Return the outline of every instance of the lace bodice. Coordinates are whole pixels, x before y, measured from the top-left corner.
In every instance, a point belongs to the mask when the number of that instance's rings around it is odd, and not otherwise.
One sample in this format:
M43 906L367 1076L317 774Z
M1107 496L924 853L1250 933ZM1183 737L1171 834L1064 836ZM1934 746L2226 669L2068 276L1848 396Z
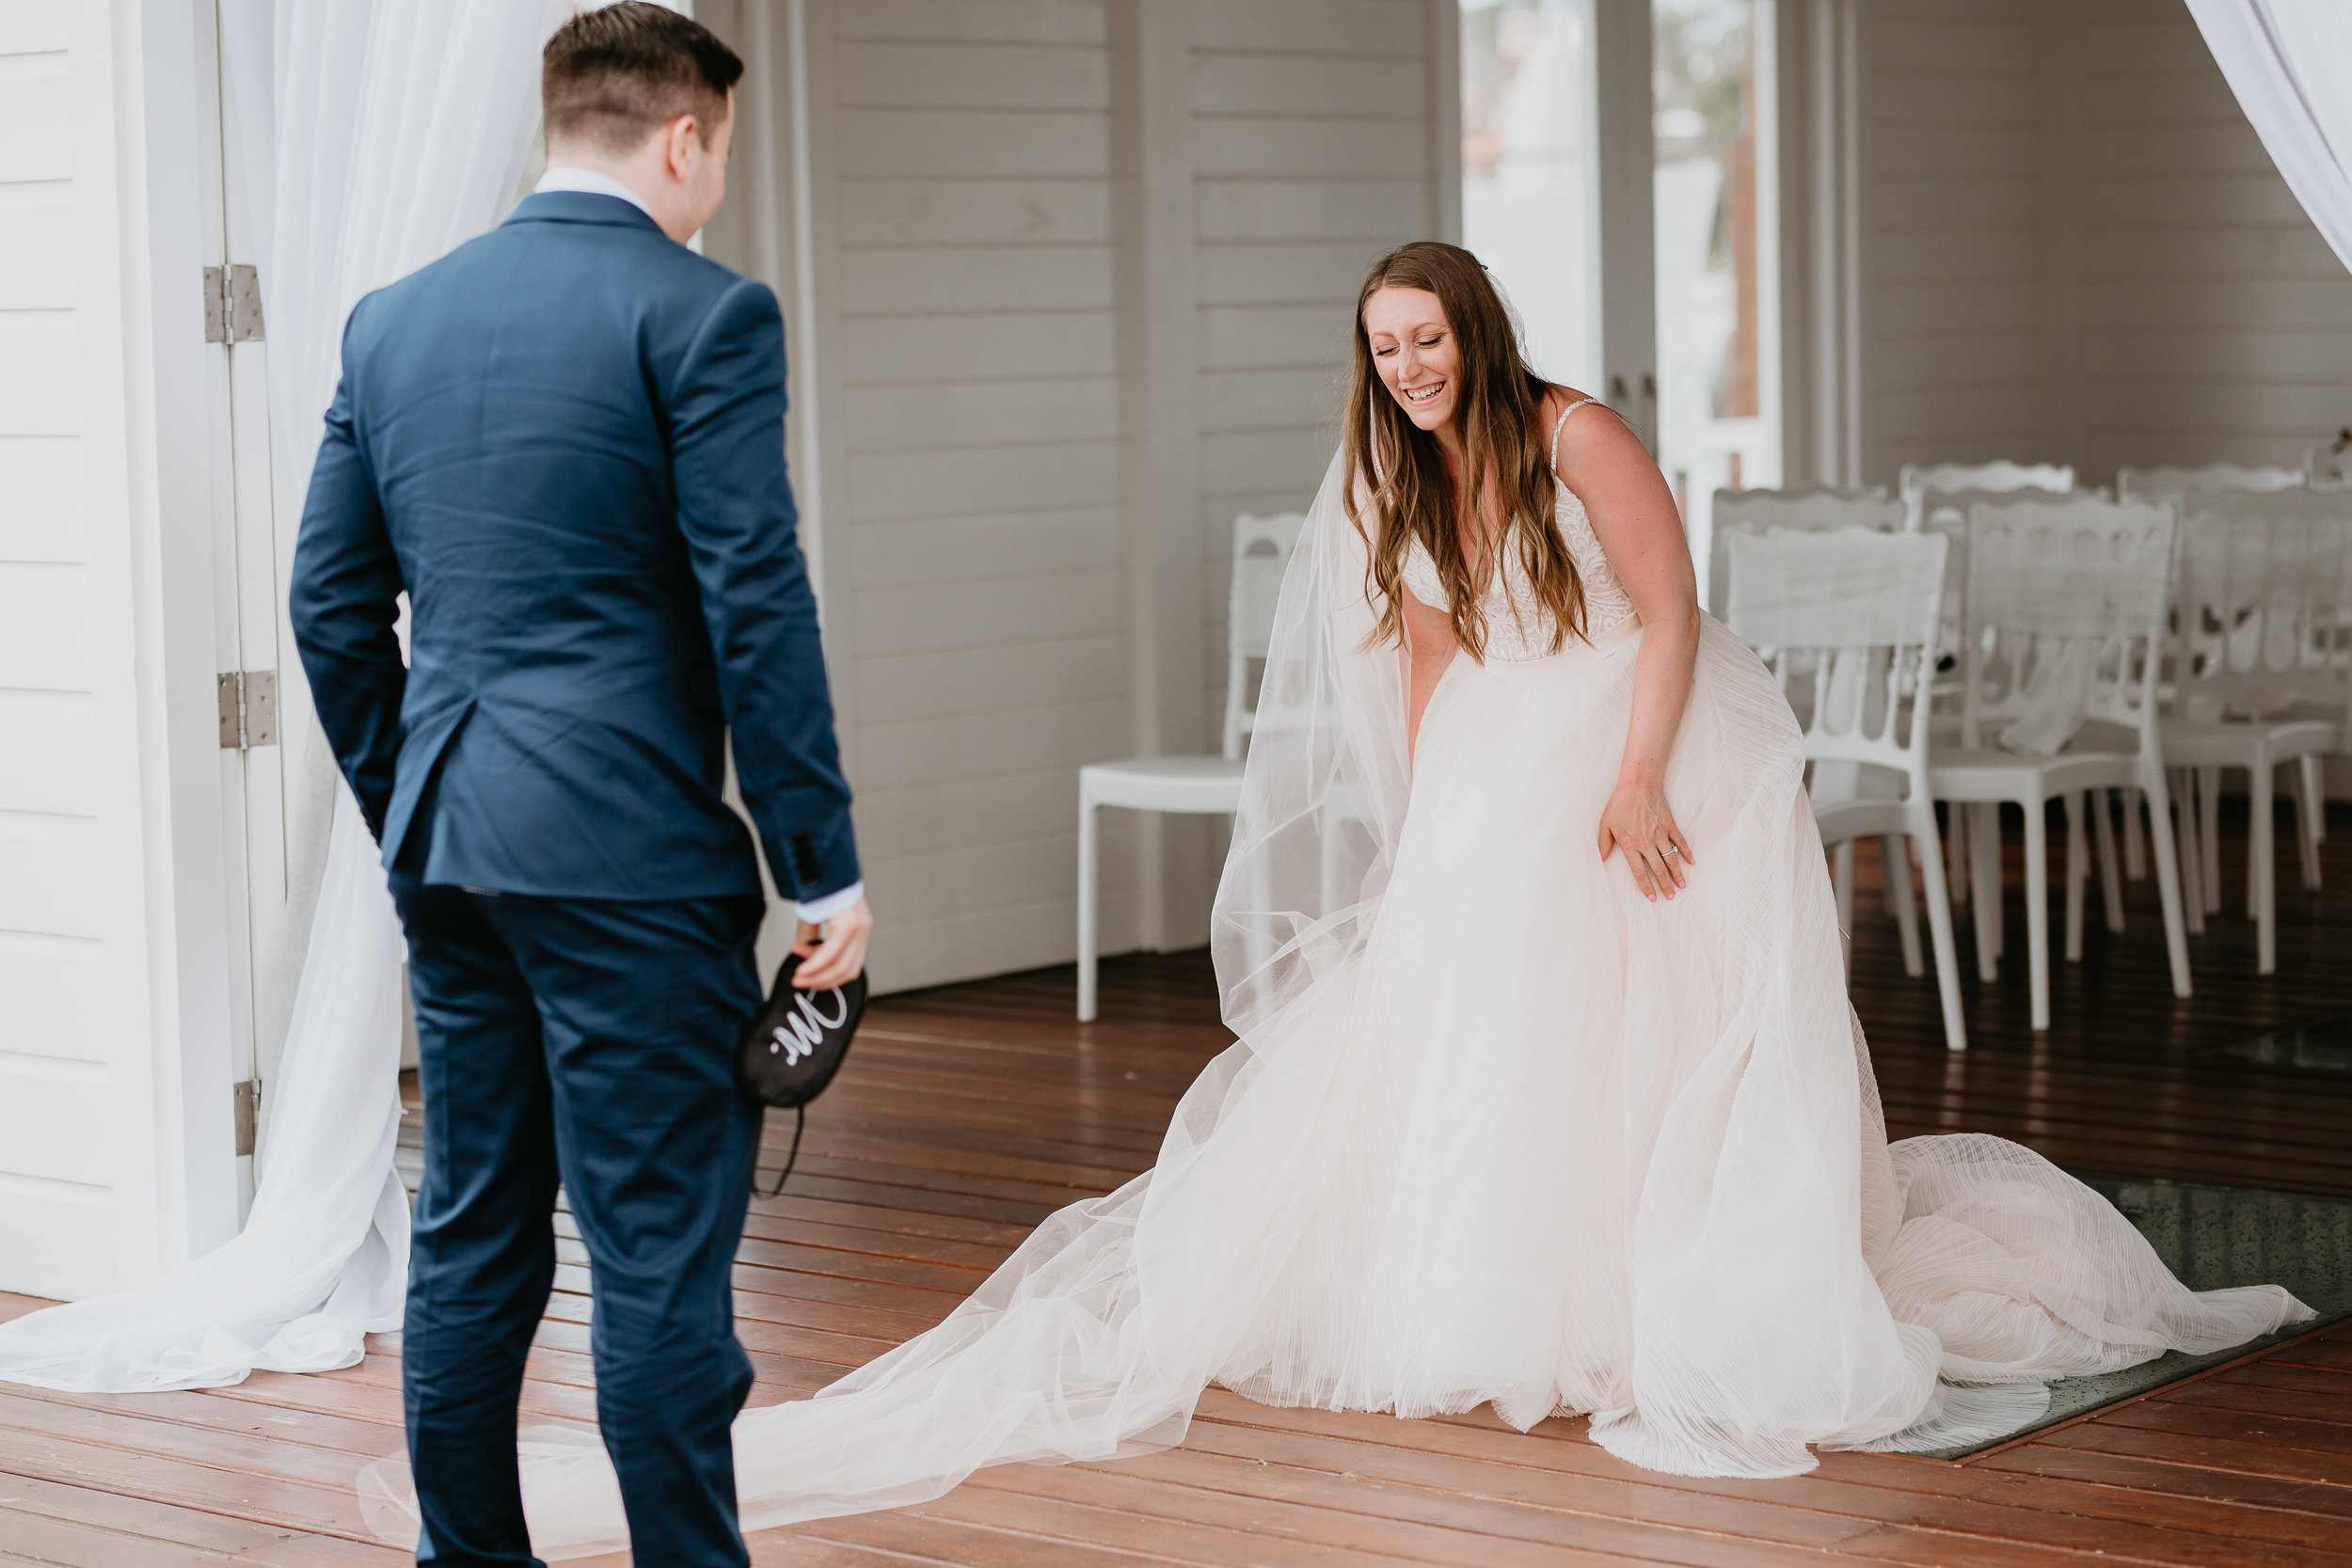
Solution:
M1486 658L1490 661L1523 662L1548 657L1552 653L1552 620L1535 600L1516 550L1505 550L1495 578L1488 583L1481 604L1486 629ZM1593 641L1634 613L1632 603L1614 574L1581 499L1564 483L1559 486L1554 520L1578 573L1584 599L1586 638ZM1443 611L1452 608L1434 561L1418 538L1411 543L1402 569L1402 583L1422 603ZM1568 414L1584 405L1581 402L1563 413L1552 433L1551 460L1556 473L1558 437Z

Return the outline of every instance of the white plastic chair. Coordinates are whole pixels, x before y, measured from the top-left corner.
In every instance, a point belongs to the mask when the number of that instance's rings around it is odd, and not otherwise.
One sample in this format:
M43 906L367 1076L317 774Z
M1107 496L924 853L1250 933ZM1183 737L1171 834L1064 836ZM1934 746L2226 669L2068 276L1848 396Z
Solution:
M2269 492L2304 486L2308 478L2301 468L2260 466L2245 467L2224 463L2194 467L2160 465L2143 468L2127 467L2118 470L2117 494L2121 499L2150 499L2181 500L2195 492Z
M2090 495L1975 502L1970 513L1963 722L1957 745L1931 742L1930 784L1936 799L1973 808L1970 858L1980 976L1996 979L2000 924L1998 805L2014 801L2024 814L2032 1029L2049 1027L2046 801L2069 797L2071 818L2085 791L2137 785L2147 799L2173 989L2184 999L2190 994L2185 927L2156 699L2176 515L2168 502L2116 503ZM2074 847L2066 868L2068 959L2079 958L2086 856ZM2082 728L2048 756L2004 750L1997 742L2005 729L2032 726L2045 741L2078 721Z
M1903 502L1889 498L1883 485L1866 491L1820 488L1790 490L1716 490L1712 496L1708 608L1710 616L1728 625L1731 541L1735 536L1778 531L1822 532L1856 527L1871 531L1890 533L1904 530L1906 514Z
M1241 515L1234 524L1232 578L1229 602L1227 689L1221 754L1140 757L1084 766L1079 778L1079 882L1077 926L1077 1019L1091 1022L1097 1007L1098 809L1104 806L1165 813L1230 815L1239 809L1246 741L1254 722L1249 665L1266 657L1283 576L1306 518L1301 513L1266 516Z
M1923 974L1904 840L1915 845L1922 874L1947 1047L1965 1050L1955 947L1928 768L1930 692L1948 545L1941 535L1894 534L1851 528L1833 532L1739 533L1730 538L1727 610L1731 629L1763 656L1804 719L1804 746L1818 776L1825 763L1881 768L1901 780L1903 792L1894 799L1814 799L1823 844L1848 849L1857 837L1879 837L1888 896L1900 923L1906 972ZM1838 863L1836 893L1841 929L1851 929L1852 889L1850 855Z
M1920 525L1922 499L1930 492L1979 491L2003 495L2022 490L2042 490L2063 493L2074 488L2074 469L2069 465L2028 465L1998 460L1980 464L1950 463L1903 466L1899 474L1899 493L1909 510L1910 527L1915 531ZM1956 570L1960 563L1955 560L1950 568Z
M2273 798L2276 767L2292 759L2312 763L2345 749L2352 696L2352 493L2278 488L2270 493L2192 493L2179 547L2173 621L2172 702L2161 732L2168 764L2199 770L2204 820L2183 805L2183 858L2192 911L2218 909L2218 852L2213 807L2222 768L2243 768L2249 780L2249 914L2257 924L2257 972L2276 972L2276 894ZM2318 840L2312 827L2321 805L2308 789L2298 800L2302 874L2306 888L2319 885Z

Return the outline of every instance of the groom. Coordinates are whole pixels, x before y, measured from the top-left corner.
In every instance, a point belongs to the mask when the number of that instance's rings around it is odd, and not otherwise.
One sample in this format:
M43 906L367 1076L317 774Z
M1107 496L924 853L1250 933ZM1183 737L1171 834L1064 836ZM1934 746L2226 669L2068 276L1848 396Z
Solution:
M325 730L379 844L407 937L426 1139L403 1347L407 1432L427 1564L532 1564L517 1485L516 1436L523 1367L555 1275L552 1210L560 1180L592 1265L596 1406L641 1564L742 1564L729 1432L754 1377L733 1331L730 1281L762 1118L731 1084L731 1046L760 999L753 948L764 904L753 840L721 797L728 746L775 885L798 903L801 985L828 988L859 972L869 929L784 450L785 358L773 293L685 248L723 201L738 58L706 29L660 7L633 0L576 17L547 44L543 80L549 173L501 228L362 301L352 314L294 557L292 619ZM405 668L393 624L404 590L414 611Z

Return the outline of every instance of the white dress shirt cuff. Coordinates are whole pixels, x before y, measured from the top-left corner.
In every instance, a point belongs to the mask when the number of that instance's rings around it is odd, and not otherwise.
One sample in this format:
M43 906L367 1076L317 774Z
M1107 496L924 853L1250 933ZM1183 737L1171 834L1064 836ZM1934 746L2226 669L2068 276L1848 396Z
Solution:
M864 882L860 879L842 889L816 899L796 903L797 919L806 924L820 925L856 906L865 896Z

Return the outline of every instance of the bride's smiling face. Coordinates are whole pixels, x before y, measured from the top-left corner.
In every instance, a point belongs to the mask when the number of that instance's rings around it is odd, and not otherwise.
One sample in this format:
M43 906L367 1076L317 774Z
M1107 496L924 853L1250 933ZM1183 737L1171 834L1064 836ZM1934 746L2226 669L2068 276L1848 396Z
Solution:
M1457 404L1456 388L1459 356L1455 339L1438 295L1423 290L1390 286L1375 291L1364 304L1363 324L1374 362L1385 385L1417 427L1433 432L1451 425Z

